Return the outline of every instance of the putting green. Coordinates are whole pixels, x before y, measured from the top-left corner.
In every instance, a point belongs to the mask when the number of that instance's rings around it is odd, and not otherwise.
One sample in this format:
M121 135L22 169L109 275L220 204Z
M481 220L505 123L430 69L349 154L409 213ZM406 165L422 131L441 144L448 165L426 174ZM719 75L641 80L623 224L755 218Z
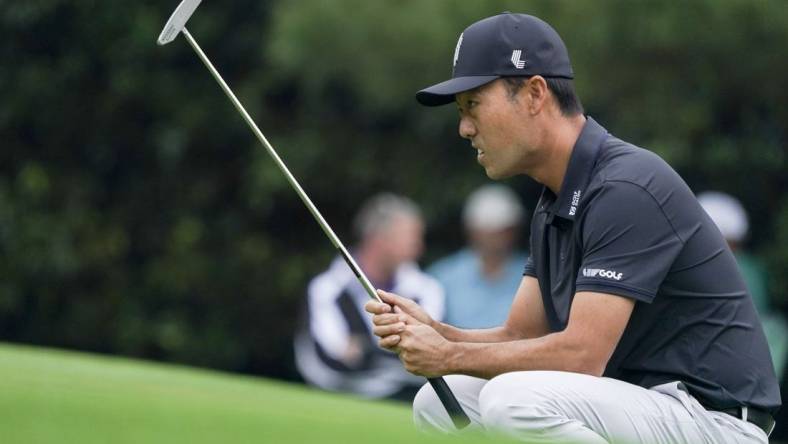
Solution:
M454 437L422 434L413 428L409 407L400 404L367 401L312 390L302 386L265 379L127 359L0 343L0 443L217 443L221 442L244 443L452 443L491 442L480 436Z

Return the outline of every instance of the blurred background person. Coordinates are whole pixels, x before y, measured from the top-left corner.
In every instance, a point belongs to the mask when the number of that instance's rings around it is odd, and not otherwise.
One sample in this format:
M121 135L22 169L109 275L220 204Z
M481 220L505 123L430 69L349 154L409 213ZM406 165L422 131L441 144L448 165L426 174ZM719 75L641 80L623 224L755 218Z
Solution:
M487 328L501 325L506 318L514 296L523 276L523 271L527 256L526 252L516 251L525 211L517 197L508 187L497 184L488 184L477 189L467 197L463 212L463 221L468 241L467 247L434 263L427 271L439 280L446 292L446 323L464 328Z
M738 199L725 193L714 191L709 191L698 194L698 200L720 230L734 254L760 316L770 349L776 373L779 377L784 374L786 359L788 355L788 323L782 315L772 306L766 267L757 257L745 250L744 245L749 229L749 219L746 211ZM785 379L780 382L785 385Z
M308 286L306 325L295 336L295 359L298 370L308 383L327 390L351 392L365 397L410 400L425 380L407 372L395 355L378 347L376 338L371 332L371 317L362 309L369 296L341 257L336 257L327 270L312 279ZM364 204L354 220L359 241L352 254L375 288L398 292L418 302L436 319L442 319L444 311L444 293L438 281L421 271L415 262L423 252L424 223L418 207L409 199L389 193L383 193L373 197Z
M766 267L760 259L746 250L745 243L749 230L749 217L741 202L733 196L717 191L706 191L697 196L700 203L721 231L734 254L760 317L771 353L776 373L780 381L783 403L788 397L788 390L786 374L786 362L788 358L788 322L772 303L775 299L769 289L769 278ZM782 407L775 416L776 426L771 436L771 442L786 442L788 438L788 409Z

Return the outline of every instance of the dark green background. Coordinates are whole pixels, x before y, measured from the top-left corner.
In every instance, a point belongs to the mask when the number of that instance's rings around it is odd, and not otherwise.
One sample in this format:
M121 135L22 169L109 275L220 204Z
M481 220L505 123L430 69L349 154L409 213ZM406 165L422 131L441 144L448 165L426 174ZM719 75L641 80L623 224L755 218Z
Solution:
M0 1L0 267L0 339L143 357L294 379L290 343L306 281L331 260L333 248L184 40L159 48L154 41L178 0L121 2L78 0ZM574 62L577 89L588 112L617 136L656 151L674 166L696 192L714 188L737 195L750 211L752 231L748 246L769 263L773 301L785 310L788 293L788 178L786 171L788 123L788 7L784 1L716 0L684 2L580 1L205 1L188 26L338 234L350 245L350 219L361 200L382 189L406 194L423 206L429 223L426 263L459 246L463 237L457 220L465 194L487 180L468 144L457 136L455 108L425 109L412 100L415 90L448 77L458 32L475 20L505 10L534 13L550 22L564 38ZM527 178L507 181L532 208L540 187Z

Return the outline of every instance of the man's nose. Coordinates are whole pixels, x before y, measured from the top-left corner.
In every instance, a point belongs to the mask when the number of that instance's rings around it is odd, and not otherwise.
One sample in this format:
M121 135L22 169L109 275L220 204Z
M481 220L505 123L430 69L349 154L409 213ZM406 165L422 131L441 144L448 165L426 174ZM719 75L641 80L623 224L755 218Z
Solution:
M472 122L467 118L461 118L459 124L459 134L462 138L469 139L473 138L476 133L476 129Z

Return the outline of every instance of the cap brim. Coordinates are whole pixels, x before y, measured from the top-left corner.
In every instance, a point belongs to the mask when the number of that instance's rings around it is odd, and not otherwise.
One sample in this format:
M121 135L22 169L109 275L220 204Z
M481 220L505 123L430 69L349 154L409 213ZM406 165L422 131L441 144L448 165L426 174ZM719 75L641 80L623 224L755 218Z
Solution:
M438 106L447 104L453 102L455 94L476 88L492 81L500 77L496 75L489 75L487 76L473 76L457 77L429 87L422 90L416 93L416 100L421 104L425 106Z

